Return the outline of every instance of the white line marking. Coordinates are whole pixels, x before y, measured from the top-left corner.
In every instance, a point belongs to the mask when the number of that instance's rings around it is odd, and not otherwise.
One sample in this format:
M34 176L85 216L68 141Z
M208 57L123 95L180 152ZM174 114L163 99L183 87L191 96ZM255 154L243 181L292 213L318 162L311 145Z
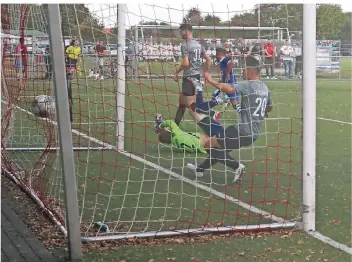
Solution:
M84 122L78 123L80 122L74 123L72 123L77 125L81 124L83 125L94 124L116 124L116 121L111 121L103 122L105 121L98 122L94 121L95 122ZM352 125L352 123L338 120L330 119L325 118L317 117L317 119L322 120L339 123L343 124ZM146 121L140 120L135 120L137 121L129 122L125 122L126 124L141 123L153 123L156 121L148 120L144 120ZM269 118L265 119L268 121L273 120L285 120L296 119L300 119L298 118L280 117L278 118ZM183 122L195 122L192 120L183 120Z
M325 118L319 117L317 117L317 119L322 120L333 122L339 123L343 124L352 125L352 122L348 122L337 120Z
M95 121L93 122L74 122L73 125L86 125L91 124L89 125L100 124L117 124L117 122L115 121L105 121L107 122L101 121ZM131 121L125 122L126 124L141 123L155 123L155 121L153 120L137 120L130 122ZM270 121L271 120L286 120L297 119L295 118L281 117L283 118L267 118L266 120ZM192 123L197 124L192 120L186 119L181 122L190 123ZM223 119L228 121L230 121L227 119ZM233 120L236 121L236 119Z
M312 232L307 232L308 234L317 239L335 248L343 251L351 255L352 255L352 248L351 248L344 244L342 244L328 237L327 237L316 231Z

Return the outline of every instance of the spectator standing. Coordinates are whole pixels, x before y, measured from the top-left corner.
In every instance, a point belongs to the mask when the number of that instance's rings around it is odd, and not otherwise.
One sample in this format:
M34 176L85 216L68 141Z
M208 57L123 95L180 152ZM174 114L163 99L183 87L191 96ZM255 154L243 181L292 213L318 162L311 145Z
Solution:
M274 68L276 53L276 49L271 40L269 39L264 46L264 59L266 70L266 78L269 79L269 67L270 69L270 74L272 79L276 79L274 75Z
M19 40L20 44L15 47L16 58L14 64L15 69L16 67L16 71L17 79L26 78L27 78L27 63L28 49L26 43L25 45L25 40L22 36Z
M281 52L284 65L285 73L286 78L290 78L292 77L292 73L294 58L294 51L288 40L286 40L284 46L281 47Z
M295 75L297 78L301 78L302 64L302 50L300 46L296 42L292 44L294 51L294 67Z
M262 50L261 46L258 42L256 43L255 44L255 45L251 47L250 52L251 55L257 55L262 56Z
M103 74L104 58L104 53L106 49L106 48L104 45L103 41L99 41L101 42L97 42L95 47L94 48L96 56L95 67L95 69L99 68L98 69L99 77L100 80L104 80ZM96 73L96 69L95 71L94 73Z

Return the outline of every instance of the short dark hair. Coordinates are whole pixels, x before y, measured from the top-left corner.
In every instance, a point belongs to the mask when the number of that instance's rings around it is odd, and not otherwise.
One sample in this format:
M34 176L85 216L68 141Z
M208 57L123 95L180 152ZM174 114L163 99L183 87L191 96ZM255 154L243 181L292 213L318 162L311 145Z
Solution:
M193 28L191 24L189 24L183 23L185 24L181 24L179 28L179 30L186 30L190 32L194 31L193 30Z
M171 133L166 131L162 131L161 133L160 131L158 138L159 136L159 140L161 143L170 144L172 139L172 135Z
M25 40L22 36L20 39L19 37L19 41L22 45L25 41Z

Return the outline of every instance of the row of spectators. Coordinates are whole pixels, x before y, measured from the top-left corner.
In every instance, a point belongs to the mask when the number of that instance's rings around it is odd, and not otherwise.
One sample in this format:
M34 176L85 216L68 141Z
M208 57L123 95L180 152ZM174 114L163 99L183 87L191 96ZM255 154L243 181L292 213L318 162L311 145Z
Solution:
M291 44L287 39L281 46L275 46L272 40L262 41L251 41L243 39L236 43L232 42L225 42L224 45L228 52L233 57L233 61L235 68L240 66L241 57L252 54L256 54L263 57L263 62L266 68L266 74L267 78L275 78L275 68L284 68L286 77L291 78L300 74L302 57L301 47L294 40ZM140 60L171 60L178 61L181 55L180 45L174 46L170 44L151 45L143 44L138 44L138 55ZM218 64L215 57L216 51L215 52L216 45L208 45L206 48L206 52L212 59L213 64Z

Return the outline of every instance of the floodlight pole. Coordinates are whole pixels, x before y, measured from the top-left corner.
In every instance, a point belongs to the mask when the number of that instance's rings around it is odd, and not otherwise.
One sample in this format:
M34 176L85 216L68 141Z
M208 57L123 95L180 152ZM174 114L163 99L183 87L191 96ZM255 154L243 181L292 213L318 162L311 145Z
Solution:
M302 55L303 59L303 90L302 94L303 116L303 175L302 198L302 215L303 229L306 231L315 231L316 213L316 141L316 4L303 4L303 51Z
M126 83L125 64L125 58L126 52L125 54L126 34L126 27L125 29L126 23L125 19L126 17L126 4L118 4L117 8L118 8L117 16L118 24L118 37L117 41L118 45L117 50L118 59L117 74L117 84L116 105L117 111L116 109L117 116L116 123L117 121L116 132L116 140L117 144L116 146L118 150L124 150L125 124L125 87Z
M66 222L69 244L69 253L70 261L81 260L82 256L81 243L79 214L77 192L73 147L71 127L69 112L69 106L64 57L64 47L62 41L62 37L60 19L60 12L58 4L48 4L48 13L49 35L50 47L53 65L53 78L56 102L56 107L61 159L64 179L65 200L66 214Z

